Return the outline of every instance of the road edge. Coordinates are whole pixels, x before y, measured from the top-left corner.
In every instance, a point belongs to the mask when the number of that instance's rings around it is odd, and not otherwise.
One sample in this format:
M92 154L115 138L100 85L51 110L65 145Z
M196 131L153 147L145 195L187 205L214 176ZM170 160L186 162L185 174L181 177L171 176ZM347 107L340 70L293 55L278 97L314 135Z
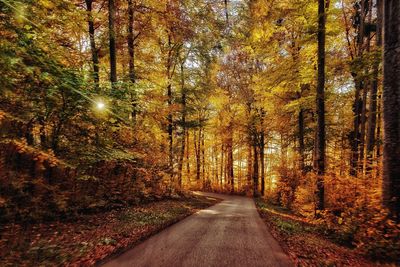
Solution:
M103 259L97 261L94 265L95 266L101 266L114 259L117 258L126 252L141 244L142 243L153 236L161 232L175 224L176 224L201 211L202 210L209 208L220 203L220 202L224 200L219 198L213 197L207 197L200 194L195 194L199 197L211 198L215 199L215 203L206 207L202 209L193 210L194 212L183 215L184 216L177 217L168 222L164 224L158 228L148 232L143 236L137 240L122 248L120 248L114 251Z

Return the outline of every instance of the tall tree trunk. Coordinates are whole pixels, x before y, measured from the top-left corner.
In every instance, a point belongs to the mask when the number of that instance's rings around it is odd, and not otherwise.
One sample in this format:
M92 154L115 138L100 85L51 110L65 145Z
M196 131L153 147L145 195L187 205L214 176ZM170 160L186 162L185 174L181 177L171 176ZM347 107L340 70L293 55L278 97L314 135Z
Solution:
M134 43L135 39L134 32L134 7L133 0L128 0L128 33L127 42L128 46L129 62L129 78L132 84L135 84L136 80L135 67L135 54ZM137 112L137 95L136 91L135 91L131 93L132 111L132 118L133 122L136 122Z
M134 59L135 61L134 40L134 7L133 0L128 0L128 34L127 41L128 45L129 61L129 78L132 83L135 83L135 78L136 80L135 73L135 66Z
M261 133L260 140L260 154L261 172L261 195L264 196L265 192L265 133L263 128Z
M92 57L93 71L93 79L96 92L97 91L99 90L99 64L98 51L96 47L95 36L95 32L94 21L92 11L92 6L93 0L85 0L86 5L86 9L88 13L88 27L90 43Z
M200 154L201 150L200 145L201 147L201 141L200 137L201 133L201 128L199 128L198 140L195 131L194 134L194 144L196 160L196 180L199 181L201 177L201 156Z
M362 174L364 173L365 153L366 135L367 110L367 101L368 93L371 87L372 87L372 83L369 81L367 81L363 89L362 107L361 120L360 146L359 169ZM367 23L372 25L372 3L367 6L368 10L368 19ZM370 31L366 35L367 42L366 43L366 50L368 54L370 52L371 44ZM365 71L366 74L369 74L370 69L368 67Z
M383 103L382 98L382 93L381 91L380 93L378 89L378 97L377 103L378 101L377 112L377 120L376 139L376 160L378 164L379 165L380 165L383 152L382 153L383 148L382 125L383 124L382 117L382 112L383 114L382 107ZM381 177L381 168L378 167L376 171L375 177Z
M117 68L116 48L116 44L115 23L116 11L115 4L115 0L108 0L109 18L109 43L110 65L110 82L114 88L117 81L117 72L116 68Z
M218 184L218 164L217 151L217 147L215 146L213 146L212 151L212 164L213 164L212 168L212 172L213 184Z
M182 184L182 179L183 161L185 149L186 128L186 91L185 87L184 66L184 62L181 62L181 95L182 115L181 120L182 126L181 124L182 129L181 138L181 144L179 160L178 167L178 179L179 185L181 188Z
M169 81L167 87L167 95L168 99L167 101L169 109L167 118L168 122L167 133L168 131L169 154L168 152L169 162L169 168L170 176L173 177L173 119L171 109L170 111L172 104L172 88L171 81Z
M261 173L261 195L264 196L265 192L265 128L264 121L265 117L265 113L264 109L261 109L261 122L260 145L260 153Z
M174 59L174 47L171 38L171 34L168 34L168 53L166 65L167 90L167 97L168 113L167 118L168 124L167 128L169 148L169 154L168 152L169 161L169 165L170 177L173 178L173 159L174 155L173 150L173 121L172 106L173 102L172 87L172 80L175 70L176 65Z
M351 145L352 155L351 153L350 171L350 175L357 176L358 166L359 168L360 148L360 142L361 138L360 125L361 125L363 104L361 97L361 90L366 88L365 84L362 80L361 73L363 72L359 69L358 73L354 73L353 76L355 80L355 98L353 107L354 119L354 126ZM365 0L361 0L360 15L360 21L358 29L357 42L357 57L361 58L363 54L364 45L364 41L365 33L364 35L365 23L365 18L366 14L365 9Z
M370 100L369 109L368 122L367 143L366 147L367 153L367 172L370 172L373 162L373 155L374 149L376 142L376 131L377 109L377 99L379 80L379 64L381 60L377 60L374 64L374 78L372 84ZM377 23L376 42L376 46L378 50L382 47L382 24L383 0L377 0Z
M255 196L255 197L259 195L258 189L259 179L259 168L258 161L259 163L258 153L257 144L256 140L257 138L255 135L254 139L253 148L253 156L254 154L253 163L253 196Z
M317 210L324 210L324 185L325 163L325 53L326 11L328 7L329 0L325 4L325 0L319 0L318 13L318 72L317 95L316 99L317 105L317 137L316 154L316 158L317 188Z
M353 106L353 111L354 115L353 126L354 128L351 137L350 136L351 142L351 149L350 166L350 170L349 174L352 176L357 176L357 172L359 153L360 129L361 114L362 106L362 100L360 99L360 95L362 88L362 82L358 79L361 79L356 74L355 78L356 82L355 83L355 100Z
M383 203L389 210L391 215L400 222L400 1L396 0L384 0L384 76L383 105L384 133L383 168Z
M224 166L225 161L224 163L225 147L223 143L222 142L221 149L221 156L220 173L220 188L222 191L223 187L224 172L224 168L225 164Z
M251 190L252 178L252 164L253 166L252 159L252 148L251 139L249 139L247 143L247 176L247 184L248 190Z
M361 174L363 173L364 157L365 153L364 152L365 148L364 143L365 145L366 126L367 118L366 119L367 105L367 101L368 93L369 83L367 82L363 89L362 102L361 114L360 127L360 131L359 150L358 169Z
M302 107L299 112L298 118L299 136L298 134L299 142L299 150L300 162L299 166L302 173L304 174L305 172L305 157L304 153L305 149L304 136L304 110Z
M190 137L189 130L187 130L186 133L186 170L188 178L189 182L190 181L190 177L191 173L190 168Z
M233 158L233 126L231 121L228 128L227 148L227 168L228 178L228 182L231 186L231 191L233 194L234 190L234 177Z
M238 165L236 178L237 182L237 186L238 190L241 188L242 182L242 150L243 149L239 148L237 150L237 159Z
M205 140L204 142L205 136L205 132L203 128L200 135L201 139L201 153L202 169L202 175L203 185L204 185L206 180L205 171Z

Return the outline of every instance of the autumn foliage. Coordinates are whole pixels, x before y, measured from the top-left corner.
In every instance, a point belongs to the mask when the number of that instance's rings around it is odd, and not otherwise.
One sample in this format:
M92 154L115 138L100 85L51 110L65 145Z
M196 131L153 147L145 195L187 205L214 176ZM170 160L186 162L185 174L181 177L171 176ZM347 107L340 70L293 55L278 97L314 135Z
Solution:
M384 146L383 85L383 1L354 0L332 1L285 0L281 1L258 0L238 1L178 0L159 1L149 0L53 0L0 0L0 224L16 222L30 224L113 210L155 200L180 196L187 190L197 189L261 197L266 201L285 208L323 230L327 236L334 236L340 244L352 247L376 259L398 260L400 252L398 206L398 181L383 168ZM396 157L389 157L391 165L396 166Z

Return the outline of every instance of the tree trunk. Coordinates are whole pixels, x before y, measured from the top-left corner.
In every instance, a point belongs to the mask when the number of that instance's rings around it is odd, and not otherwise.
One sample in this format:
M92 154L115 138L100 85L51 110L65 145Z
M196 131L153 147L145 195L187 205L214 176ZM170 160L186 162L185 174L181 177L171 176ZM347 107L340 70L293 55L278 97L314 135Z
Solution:
M219 181L218 174L218 164L217 151L217 147L215 146L213 146L212 151L212 160L213 164L212 171L212 176L214 181L213 184L218 184L218 179Z
M367 81L363 89L362 107L361 120L361 125L360 146L359 169L362 174L364 173L365 152L365 148L367 133L366 134L367 127L366 129L367 115L367 102L368 92L370 88L373 84L369 81ZM371 37L369 31L366 36L367 37L366 48L367 53L371 52L370 51L371 41ZM368 24L372 24L372 5L368 5ZM369 74L369 68L365 69L366 74Z
M252 170L252 149L251 140L248 140L247 155L247 182L248 190L251 190Z
M92 11L92 6L93 0L85 0L87 13L88 17L88 27L90 43L92 57L93 71L93 79L96 92L98 92L99 88L99 64L98 51L96 47L95 36L95 32L94 21Z
M186 170L189 181L190 181L190 173L191 175L190 170L190 135L188 129L186 132L186 145L187 143L186 148Z
M258 196L258 192L259 176L259 168L258 164L259 160L258 155L257 142L254 142L253 147L253 156L254 154L253 163L253 196ZM258 139L256 138L258 137L254 137L254 140Z
M374 78L372 84L370 100L369 109L368 122L367 143L366 147L367 153L367 172L370 172L373 162L373 155L374 149L376 142L376 131L377 109L377 99L379 80L379 66L380 60L374 63ZM377 0L377 18L378 16L377 24L376 41L376 45L377 49L380 49L382 45L382 12L383 12L382 8L383 0Z
M135 84L136 80L135 67L135 56L134 43L135 39L134 34L134 7L133 0L128 0L128 33L127 42L128 46L129 62L129 78L132 84ZM131 93L132 111L132 118L133 122L136 122L137 112L137 95L136 91L135 91Z
M173 177L173 119L171 110L169 110L168 113L167 119L168 121L168 125L167 129L168 135L169 151L168 155L169 159L169 168L170 176ZM172 86L170 80L167 87L167 93L168 99L167 101L169 109L170 109L172 105Z
M377 136L377 139L376 144L377 142L376 151L376 159L378 163L379 163L383 153L382 152L383 148L382 125L383 124L382 117L382 104L383 106L382 99L382 93L379 93L378 91L378 96L377 119L377 128L376 132ZM377 170L376 177L380 177L380 168L377 168Z
M129 78L132 83L135 83L135 75L134 50L134 9L133 0L128 0L128 34L127 41L128 45L129 61Z
M227 150L228 155L227 156L227 162L228 182L231 186L231 191L233 194L234 190L234 178L233 159L233 126L231 121L230 124L228 128Z
M237 162L238 162L236 178L237 182L237 186L238 190L239 191L242 185L242 150L243 149L239 148L237 150Z
M325 0L319 0L318 15L318 72L317 95L317 100L316 98L317 106L317 129L316 162L317 184L317 210L324 210L324 185L325 163L325 38L326 26L325 28L326 20L326 10L328 7L329 2L328 0L325 7Z
M359 152L358 167L359 168L357 168L362 175L363 171L364 154L365 145L364 147L365 142L366 128L366 123L367 119L366 116L367 108L366 110L367 104L368 91L369 83L367 83L364 87L363 89L362 102L361 114L360 129Z
M350 175L357 176L358 169L359 165L360 145L361 135L360 128L362 117L363 103L361 97L361 92L364 87L365 90L365 83L361 79L361 72L359 69L359 73L354 73L353 76L355 80L355 98L353 107L354 119L354 127L353 134L351 137L351 150L352 150L350 166ZM361 0L360 15L360 23L359 23L357 39L358 48L357 54L358 58L361 58L363 54L364 37L365 19L365 0Z
M304 109L301 108L299 112L298 118L299 136L298 134L299 142L299 150L300 162L299 166L302 173L304 174L305 172L305 157L304 153L305 149L304 136L305 136L304 129Z
M205 132L203 128L200 135L201 141L201 153L202 169L202 175L203 185L204 185L206 180L205 171L205 140L204 142L205 136L204 137Z
M34 137L33 133L34 119L32 119L27 123L26 127L25 136L26 141L28 145L33 146L34 144Z
M199 128L199 130L198 141L197 138L195 131L194 134L194 143L196 159L196 180L198 181L200 180L201 168L201 162L200 147L201 143L200 142L201 128Z
M110 64L110 81L112 85L112 87L115 87L115 83L117 82L117 72L116 67L117 69L116 48L116 44L115 23L116 10L115 5L115 0L108 0L109 16L109 42Z
M39 116L38 121L38 122L40 126L39 131L40 139L40 143L42 148L47 148L47 142L46 131L46 127L45 120L43 116Z
M169 166L170 176L172 179L174 175L173 156L174 158L173 147L173 119L172 106L173 102L172 85L172 80L175 72L176 62L174 59L174 51L176 48L172 42L172 38L171 34L168 34L168 52L166 66L167 89L167 97L168 113L167 118L168 124L167 128L169 148Z
M260 143L260 153L261 173L261 195L264 196L265 192L265 133L264 124L265 112L262 108L261 110L261 124Z
M225 147L223 143L221 146L221 156L220 173L220 187L222 190L223 186L224 172L224 165L225 161L224 163Z
M358 164L359 152L358 147L359 149L360 131L361 112L362 108L362 102L360 98L360 93L362 88L362 84L357 75L355 78L356 79L355 92L355 101L353 105L353 111L354 115L353 126L354 128L351 137L350 136L351 142L351 149L350 166L350 170L349 174L352 176L357 176L357 168Z
M384 136L383 164L383 205L389 209L391 215L400 222L400 1L396 0L384 0L384 79L383 102Z
M264 196L265 192L265 135L264 130L262 130L260 138L260 154L261 172L261 195Z
M181 124L182 129L181 138L181 146L179 159L178 168L178 178L179 186L182 187L182 179L183 161L185 149L186 126L186 91L185 87L184 66L184 62L182 62L181 65L181 95L182 115L181 120L182 126Z

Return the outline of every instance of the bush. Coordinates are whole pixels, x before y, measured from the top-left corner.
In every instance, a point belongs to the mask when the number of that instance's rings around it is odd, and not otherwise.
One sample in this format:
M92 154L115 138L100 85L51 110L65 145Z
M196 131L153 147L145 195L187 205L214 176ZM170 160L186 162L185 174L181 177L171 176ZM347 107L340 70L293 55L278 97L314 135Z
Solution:
M58 216L83 212L91 212L106 209L118 208L137 203L146 199L152 198L156 195L165 195L166 189L162 184L165 177L165 173L154 168L147 161L140 161L141 168L137 168L139 160L124 159L102 160L93 163L88 167L80 166L79 170L59 160L51 153L46 153L29 146L25 143L13 140L8 140L0 143L0 171L0 213L2 222L11 221L18 221L29 222L53 219Z

